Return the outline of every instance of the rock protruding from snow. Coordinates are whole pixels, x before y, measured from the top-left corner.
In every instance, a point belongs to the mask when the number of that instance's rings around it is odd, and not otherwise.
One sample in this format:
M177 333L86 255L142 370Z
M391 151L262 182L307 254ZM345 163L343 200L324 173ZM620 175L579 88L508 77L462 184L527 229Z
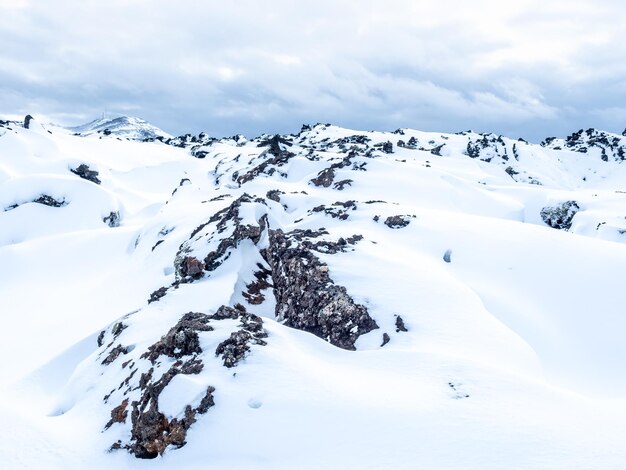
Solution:
M355 350L355 343L359 336L378 328L377 324L370 316L365 306L355 303L348 293L345 287L336 285L329 276L327 266L316 257L311 249L302 246L306 240L302 233L294 232L286 234L280 230L270 230L270 240L267 257L272 270L272 276L276 301L276 317L291 327L312 333L338 347L349 350Z
M29 129L30 128L30 124L33 119L33 118L30 114L25 116L23 126L25 129Z
M101 184L101 180L98 178L99 172L94 170L91 170L89 166L85 164L81 164L76 168L69 171L88 181L90 181L96 184Z
M250 350L250 345L254 344L263 346L267 344L264 340L268 336L263 327L263 322L261 318L255 315L246 312L242 305L237 305L233 308L223 306L215 315L228 315L229 317L238 316L241 321L241 329L231 333L230 337L219 344L215 352L216 356L221 356L224 366L230 368L235 367L245 356Z
M187 313L164 335L140 355L136 353L121 365L121 369L128 371L128 377L104 398L105 403L118 402L111 410L109 420L103 428L107 430L117 424L128 427L129 437L126 443L121 439L114 443L110 449L126 449L138 458L151 459L163 454L168 447L178 448L186 444L187 433L200 414L206 413L214 404L215 387L206 384L197 400L176 404L182 412L175 415L168 414L167 406L163 404L163 394L178 376L197 376L205 371L206 365L216 356L220 356L227 368L235 367L250 353L253 345L265 346L267 336L261 318L247 312L242 305L233 307L222 306L212 315L196 312ZM216 334L210 322L229 322L225 330L231 334L220 342L215 352L202 350L200 335ZM103 353L109 352L102 364L109 367L121 354L127 354L135 349L119 345L114 348L107 347ZM214 363L211 375L220 373L215 367L222 368ZM168 400L182 400L175 395ZM224 335L224 328L220 326L220 334ZM130 423L126 423L130 411ZM239 320L238 324L232 320Z
M576 201L566 201L554 206L549 206L542 208L540 214L543 221L552 228L566 230L571 228L573 218L580 209L580 208Z
M554 150L570 150L581 153L598 153L603 161L622 161L626 160L626 139L624 135L614 134L591 128L585 130L581 129L564 139L559 139L552 137L546 139L540 144L544 147L550 148Z

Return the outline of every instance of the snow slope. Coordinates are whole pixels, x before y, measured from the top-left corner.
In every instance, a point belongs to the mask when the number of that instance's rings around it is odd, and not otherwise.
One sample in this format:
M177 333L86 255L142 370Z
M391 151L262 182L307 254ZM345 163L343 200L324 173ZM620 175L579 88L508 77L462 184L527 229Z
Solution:
M70 133L33 121L29 130L7 122L0 127L0 303L4 331L0 414L3 420L0 457L6 468L207 468L575 468L622 468L626 458L625 342L621 284L626 255L626 176L620 150L623 137L592 130L538 146L486 133L435 134L403 129L391 133L355 131L328 125L305 126L298 135L219 139L199 136L144 138L99 134L95 123Z

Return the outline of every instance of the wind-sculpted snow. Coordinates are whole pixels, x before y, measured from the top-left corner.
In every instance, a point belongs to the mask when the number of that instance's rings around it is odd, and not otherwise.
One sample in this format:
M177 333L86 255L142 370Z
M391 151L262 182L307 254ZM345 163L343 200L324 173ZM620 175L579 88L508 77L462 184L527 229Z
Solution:
M357 131L325 124L305 125L298 134L219 138L204 134L173 137L138 119L102 120L69 131L31 119L27 130L22 121L0 121L0 309L6 334L1 346L6 384L26 374L27 378L1 392L0 415L14 431L2 433L0 455L7 468L135 468L140 457L152 468L371 468L618 468L625 459L626 408L624 404L622 274L626 259L626 172L621 153L623 137L592 130L538 144L487 133L439 134L400 128L395 132Z

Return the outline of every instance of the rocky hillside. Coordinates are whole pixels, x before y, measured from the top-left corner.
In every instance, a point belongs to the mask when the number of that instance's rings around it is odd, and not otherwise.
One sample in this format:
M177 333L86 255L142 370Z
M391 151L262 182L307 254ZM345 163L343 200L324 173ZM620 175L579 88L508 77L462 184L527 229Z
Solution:
M3 432L2 458L13 467L46 468L134 468L136 459L155 459L149 466L193 468L413 468L418 460L423 468L615 468L626 459L621 443L626 438L622 327L621 275L626 258L626 170L623 137L594 130L580 131L565 139L547 139L540 145L491 134L441 134L402 129L392 132L361 132L325 124L305 125L298 134L216 138L205 134L173 137L140 119L122 117L65 130L29 119L28 123L0 121L0 302L4 330L13 332L3 344L3 417L15 424L17 432ZM41 436L38 445L23 442L26 435Z

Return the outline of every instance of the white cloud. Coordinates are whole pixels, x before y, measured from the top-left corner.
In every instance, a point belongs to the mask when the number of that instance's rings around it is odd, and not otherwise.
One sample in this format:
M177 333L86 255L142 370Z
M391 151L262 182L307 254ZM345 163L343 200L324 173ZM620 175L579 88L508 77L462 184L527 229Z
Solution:
M447 0L344 1L251 1L226 2L121 0L76 2L60 0L33 5L26 1L0 2L0 105L9 112L40 112L60 119L99 113L105 104L136 112L173 132L199 131L204 128L217 133L291 131L305 122L330 121L354 127L418 126L450 132L471 127L541 138L536 132L559 133L564 126L580 127L578 123L598 119L597 109L609 109L626 97L626 33L622 25L626 5L616 1L521 0L513 3L490 0L467 2ZM613 113L615 123L603 118L602 124L615 129L624 127L621 113Z

